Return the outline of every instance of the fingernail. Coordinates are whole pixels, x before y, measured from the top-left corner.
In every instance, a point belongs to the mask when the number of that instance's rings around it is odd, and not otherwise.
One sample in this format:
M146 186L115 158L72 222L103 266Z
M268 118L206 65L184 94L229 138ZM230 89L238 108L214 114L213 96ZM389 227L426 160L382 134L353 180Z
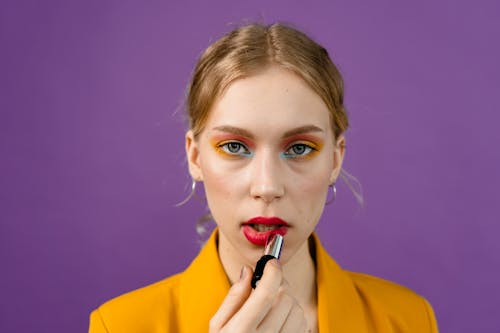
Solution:
M281 263L279 259L273 259L272 263L278 267L281 268Z
M245 278L247 271L245 266L244 265L241 269L240 276L240 280L243 280Z

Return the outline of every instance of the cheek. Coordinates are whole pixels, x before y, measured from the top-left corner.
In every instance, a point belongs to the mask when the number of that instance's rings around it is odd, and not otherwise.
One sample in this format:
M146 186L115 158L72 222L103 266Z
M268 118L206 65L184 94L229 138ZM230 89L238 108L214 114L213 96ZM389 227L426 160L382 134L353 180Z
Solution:
M328 188L328 183L323 179L317 179L319 180L308 182L303 184L297 194L297 199L302 200L304 203L303 207L305 211L304 214L310 214L319 210L321 214L323 208L326 200L326 196Z
M296 202L299 213L308 225L315 225L319 220L325 206L331 170L330 168L322 168L309 173L310 177L303 177L300 182L296 183L296 187L294 191L294 202Z
M229 181L228 181L227 177L222 177L218 175L210 175L205 178L204 183L205 190L207 199L209 202L214 201L229 201L234 193L233 184Z
M222 208L227 206L237 198L241 197L243 178L241 174L230 168L230 165L213 156L209 156L199 161L203 171L203 178L205 193L209 207L212 212L216 212Z

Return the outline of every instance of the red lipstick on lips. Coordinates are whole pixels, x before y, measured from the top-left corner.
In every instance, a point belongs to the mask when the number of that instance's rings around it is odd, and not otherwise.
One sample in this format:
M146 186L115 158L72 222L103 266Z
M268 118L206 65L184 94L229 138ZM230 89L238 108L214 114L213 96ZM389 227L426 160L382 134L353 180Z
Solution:
M287 222L277 217L256 217L249 220L243 224L243 232L248 241L249 241L255 245L264 246L269 236L273 234L278 234L284 236L287 232L289 226ZM258 225L265 226L270 226L274 228L272 230L262 231L258 231Z

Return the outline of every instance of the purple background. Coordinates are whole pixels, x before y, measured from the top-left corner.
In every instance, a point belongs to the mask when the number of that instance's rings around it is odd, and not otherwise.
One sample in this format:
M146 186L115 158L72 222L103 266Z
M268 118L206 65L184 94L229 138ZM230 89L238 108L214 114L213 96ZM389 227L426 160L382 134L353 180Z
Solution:
M345 268L377 275L404 284L428 298L435 308L441 332L500 332L499 313L500 299L499 190L500 186L499 121L500 6L497 1L301 1L178 1L2 1L0 9L0 296L0 332L85 332L90 311L109 298L153 282L185 268L198 251L198 238L194 228L196 219L204 213L204 205L195 200L177 209L173 206L188 194L189 181L183 150L185 125L182 110L185 87L197 57L207 45L236 24L249 20L293 22L328 48L346 80L346 102L351 118L345 166L363 184L366 206L360 209L345 185L338 186L338 201L326 209L318 230L327 249Z

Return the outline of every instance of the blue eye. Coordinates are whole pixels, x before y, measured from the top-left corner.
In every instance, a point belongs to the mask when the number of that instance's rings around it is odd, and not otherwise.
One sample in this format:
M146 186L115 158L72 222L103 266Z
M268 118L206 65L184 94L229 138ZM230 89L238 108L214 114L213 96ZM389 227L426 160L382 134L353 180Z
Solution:
M251 155L251 153L245 145L239 142L234 141L230 141L230 142L223 143L218 146L218 148L222 150L224 152L230 155L234 155L249 156Z
M310 154L312 152L317 150L306 144L294 144L283 153L282 154L283 157L288 158L304 157Z

